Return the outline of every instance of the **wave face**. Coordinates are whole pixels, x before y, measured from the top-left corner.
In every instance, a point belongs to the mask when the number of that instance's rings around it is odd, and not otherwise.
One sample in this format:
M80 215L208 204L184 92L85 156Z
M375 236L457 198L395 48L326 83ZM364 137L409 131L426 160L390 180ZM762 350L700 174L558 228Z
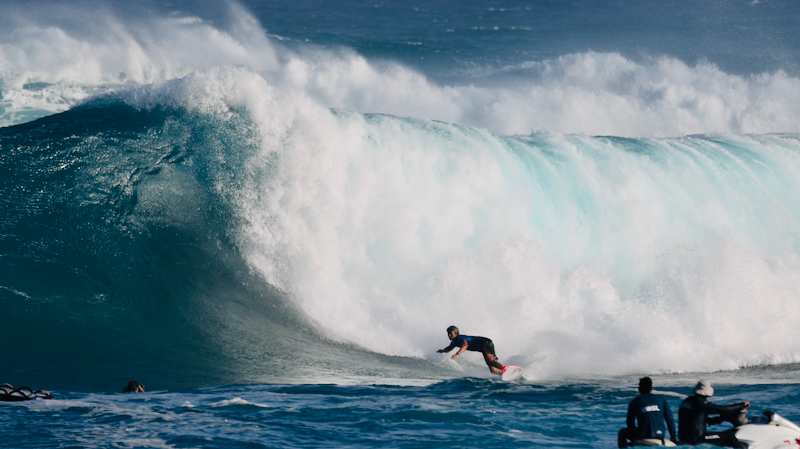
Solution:
M6 342L7 370L53 369L53 365L85 375L101 369L108 376L146 365L213 375L232 369L231 363L220 363L218 344L231 337L219 315L233 314L237 307L247 307L254 313L279 308L275 318L281 322L280 303L267 286L247 286L248 274L227 242L228 212L212 186L219 175L210 157L197 158L191 150L202 140L201 151L221 146L214 124L163 111L137 112L118 101L106 100L28 124L2 130L3 264L0 292L4 306L2 333ZM233 151L240 146L224 144Z
M475 56L520 30L448 24L444 33L499 31L491 46L471 34L457 44L441 39L452 58L448 63L410 64L412 57L388 44L389 53L373 56L363 36L347 49L334 37L329 41L301 42L294 33L266 34L267 15L254 16L242 5L215 5L216 22L208 10L163 14L156 9L120 20L122 7L36 11L27 19L3 14L3 22L15 24L0 40L0 336L8 345L4 375L38 376L51 382L54 371L93 383L143 370L169 383L245 382L299 377L341 380L344 376L421 377L452 375L453 369L432 354L446 343L444 328L455 323L464 333L491 336L502 361L526 365L536 378L610 375L635 372L697 372L800 361L800 346L790 337L800 294L800 80L788 69L751 74L726 71L711 61L691 63L673 55L632 57L630 51L584 51L521 61L511 57L493 63ZM466 67L455 48L481 47L472 56L486 65ZM461 364L482 373L481 360L468 357Z
M274 285L291 294L308 316L332 336L388 355L423 356L441 345L442 329L453 322L472 333L491 335L508 359L532 365L540 375L735 368L744 365L796 361L797 347L785 338L795 318L792 305L797 302L798 199L796 193L800 143L797 135L733 137L696 136L677 139L634 139L541 135L509 138L450 124L374 115L319 111L321 115L295 118L291 128L248 165L255 171L244 191L261 193L239 202L247 217L240 244L250 263Z

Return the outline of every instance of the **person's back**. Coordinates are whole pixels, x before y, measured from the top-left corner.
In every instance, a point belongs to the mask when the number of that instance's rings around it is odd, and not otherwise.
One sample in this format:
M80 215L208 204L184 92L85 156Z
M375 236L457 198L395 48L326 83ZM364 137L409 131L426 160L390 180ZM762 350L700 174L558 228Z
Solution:
M688 397L682 401L678 414L678 423L679 441L694 444L703 440L705 435L707 425L706 414L704 410L704 403L707 402L707 398L702 396L694 395Z
M672 424L671 412L667 403L663 397L650 393L646 393L636 397L629 405L629 417L634 415L637 422L636 428L635 439L665 439L668 428L667 419L668 416L671 424ZM631 423L629 422L627 427L632 428Z
M458 335L453 341L454 347L459 347L466 341L468 346L467 351L482 352L487 340L491 341L487 337L476 336Z
M664 398L658 395L652 394L652 381L648 376L639 380L639 388L640 395L633 399L629 404L626 419L626 428L620 430L618 437L618 446L622 448L627 447L627 441L648 440L654 439L662 441L662 445L673 445L677 441L674 423L668 403ZM667 430L671 439L665 442Z

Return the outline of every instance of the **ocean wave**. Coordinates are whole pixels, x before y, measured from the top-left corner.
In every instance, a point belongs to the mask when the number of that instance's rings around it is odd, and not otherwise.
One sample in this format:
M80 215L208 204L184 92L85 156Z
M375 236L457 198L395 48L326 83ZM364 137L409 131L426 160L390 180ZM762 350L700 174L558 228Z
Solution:
M253 16L236 3L228 4L225 16L216 20L229 25L219 26L192 15L162 17L145 8L123 14L106 5L90 4L80 7L43 2L36 2L26 7L24 15L10 3L0 7L0 13L5 29L0 35L0 126L20 123L67 109L92 95L104 93L128 86L181 77L193 72L219 66L246 66L256 70L271 70L277 66L276 56L271 43Z
M538 61L460 71L443 82L389 59L369 59L348 49L329 49L310 44L287 47L271 40L252 15L243 8L232 3L228 20L219 25L194 16L162 17L144 10L136 20L124 19L107 10L77 11L69 8L59 20L42 12L23 19L5 18L12 30L0 35L0 109L0 125L19 123L66 109L91 96L133 85L156 83L214 69L240 67L258 74L271 86L283 93L311 98L322 107L442 121L486 129L500 135L526 135L534 132L641 137L672 137L709 133L754 134L800 131L800 80L780 70L747 76L727 73L708 62L688 64L668 55L635 61L614 52L582 52Z
M797 361L791 342L776 351L760 352L757 337L775 333L775 311L785 308L797 283L797 206L798 139L795 134L752 136L697 136L672 139L624 139L545 134L510 138L448 123L327 109L307 96L277 89L247 70L220 71L146 89L148 94L129 96L148 106L155 100L224 115L243 107L261 137L239 176L238 193L230 194L241 219L237 243L249 263L272 284L288 294L328 337L386 354L421 357L433 350L444 317L472 324L473 332L488 333L510 351L511 360L537 367L539 375L627 370L688 370L733 368L745 365ZM681 350L652 350L667 339ZM753 297L766 294L774 299L765 308ZM204 91L225 92L209 105ZM781 317L777 330L791 322L790 314ZM742 356L741 349L748 347L754 352Z
M272 44L242 11L243 34L226 34L196 16L144 20L178 36L180 41L216 35L219 54L238 45L240 60L208 52L205 59L166 64L170 52L134 33L104 45L97 37L35 23L27 36L87 49L88 69L60 70L57 57L44 53L37 72L22 63L36 49L3 34L2 56L20 55L3 74L4 119L10 125L28 106L15 93L39 91L42 110L66 112L0 129L0 203L6 213L0 220L0 299L7 313L0 318L0 335L12 342L9 370L97 372L127 380L135 368L180 384L224 378L231 382L291 378L446 377L457 371L432 354L446 343L443 329L452 324L494 339L501 361L525 365L535 378L651 372L697 372L800 361L800 350L791 338L800 283L800 175L800 81L782 72L747 77L727 74L708 62L692 66L668 57L635 62L615 53L583 53L484 71L444 85L398 62L371 60L350 50ZM481 358L469 353L458 360L467 373L484 370ZM143 54L143 66L115 65L112 53L129 63L131 54ZM69 101L54 100L57 91L79 86Z
M21 322L8 321L6 331L28 336L37 313L69 319L63 325L45 317L33 330L48 326L66 333L78 321L104 333L127 321L120 336L108 340L124 356L144 344L158 361L203 343L197 362L252 377L271 363L270 375L280 375L290 365L319 378L319 370L308 358L323 357L336 373L355 362L353 376L372 369L336 354L359 347L376 354L425 359L445 343L442 329L451 324L495 339L501 361L526 365L536 377L618 373L713 370L798 361L797 348L783 336L798 318L791 312L798 285L798 185L800 142L795 134L748 136L697 136L668 139L632 139L543 134L512 138L449 123L327 109L310 97L275 88L258 74L242 69L216 69L179 79L119 91L37 124L5 128L3 141L20 150L4 156L9 211L2 234L17 262L8 265L0 292ZM459 361L471 370L483 362L468 355ZM65 353L90 334L65 339ZM56 275L54 283L40 283L42 271ZM144 340L124 341L138 327ZM288 350L300 342L316 349ZM158 320L145 310L163 310ZM188 335L173 334L173 322ZM99 233L84 223L101 223ZM173 342L160 348L165 335Z

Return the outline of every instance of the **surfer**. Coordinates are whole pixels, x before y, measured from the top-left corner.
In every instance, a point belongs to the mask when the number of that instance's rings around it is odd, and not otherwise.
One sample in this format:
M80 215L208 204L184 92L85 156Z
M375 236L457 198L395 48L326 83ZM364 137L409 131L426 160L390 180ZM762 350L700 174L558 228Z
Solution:
M492 373L500 375L503 373L503 365L498 361L492 340L484 337L460 335L457 326L451 326L447 328L447 336L451 341L450 345L443 349L436 351L439 353L446 353L459 346L459 350L451 357L455 361L459 355L465 351L472 351L481 352L487 365Z
M750 405L748 401L722 406L707 401L712 396L714 391L709 381L701 379L694 388L694 395L683 400L679 409L679 439L684 444L696 445L702 443L710 443L718 446L740 448L746 447L735 438L735 428L720 432L707 432L707 425L719 424L726 421L731 422L735 426L742 425L748 422L745 416L746 412ZM709 417L710 414L718 414L719 416Z
M653 394L653 384L651 378L645 377L639 380L638 390L640 394L629 403L626 421L627 427L620 430L618 444L620 448L628 447L627 440L631 441L652 439L661 440L661 445L664 446L665 434L668 429L671 443L677 444L677 436L672 415L667 401L661 396Z
M128 384L123 388L122 392L133 392L137 393L145 391L144 386L139 384L136 380L132 380L128 382Z

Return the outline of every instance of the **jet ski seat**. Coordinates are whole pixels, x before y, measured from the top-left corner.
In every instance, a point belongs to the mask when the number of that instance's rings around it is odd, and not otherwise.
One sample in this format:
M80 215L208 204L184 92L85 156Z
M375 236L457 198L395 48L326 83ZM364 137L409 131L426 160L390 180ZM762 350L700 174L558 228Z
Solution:
M623 428L618 433L618 448L623 449L628 447L639 446L651 446L670 447L674 447L677 445L670 440L654 439L650 439L628 440L625 435L627 429Z

